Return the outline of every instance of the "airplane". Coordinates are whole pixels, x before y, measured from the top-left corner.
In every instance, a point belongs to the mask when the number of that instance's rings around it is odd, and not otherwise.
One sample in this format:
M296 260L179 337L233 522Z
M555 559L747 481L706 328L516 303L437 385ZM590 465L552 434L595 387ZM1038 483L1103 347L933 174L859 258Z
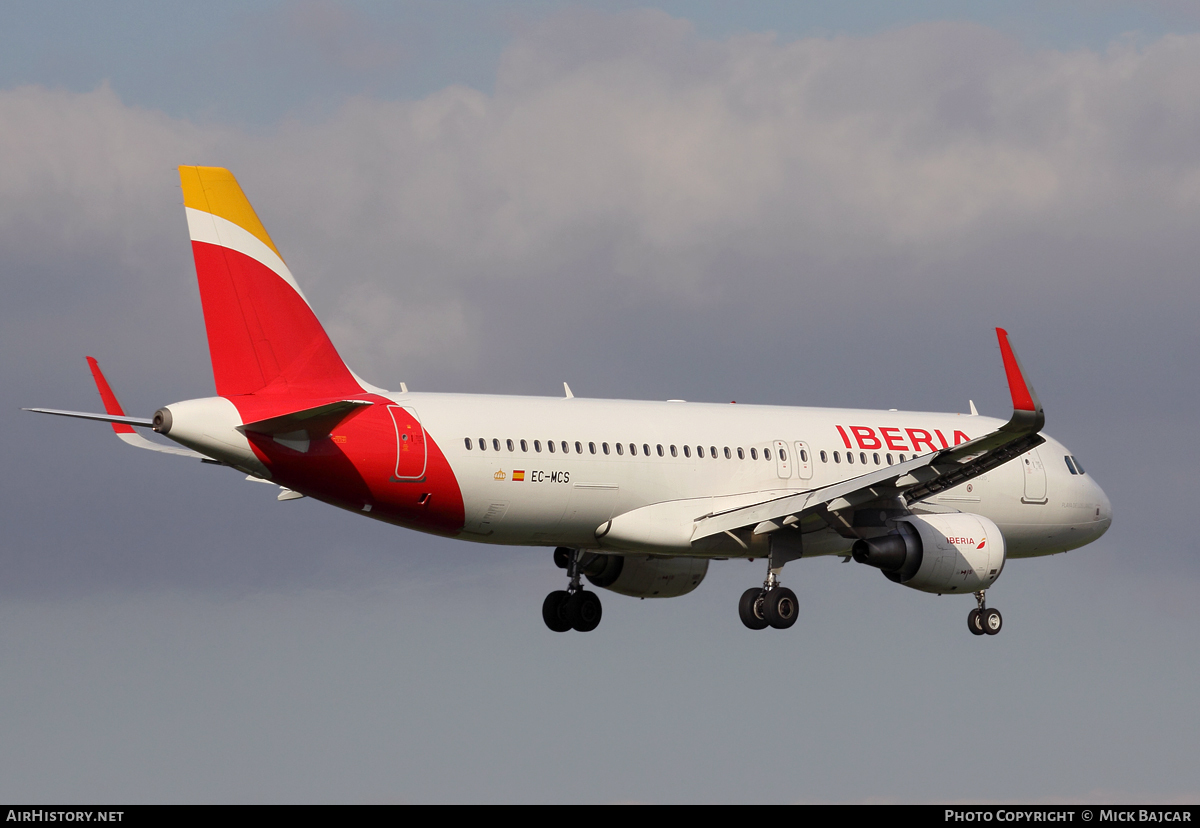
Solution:
M926 593L974 595L967 626L973 635L996 635L1004 622L985 597L1009 560L1075 550L1101 537L1112 523L1109 498L1068 449L1044 433L1045 412L1003 328L995 329L1014 410L1007 421L979 415L972 401L969 414L576 398L565 382L563 397L494 396L383 390L347 368L236 180L223 168L180 166L180 175L217 395L164 405L150 419L127 416L93 357L87 358L106 413L30 408L37 412L109 422L119 438L130 445L233 468L251 480L276 483L280 502L307 497L397 526L480 543L554 548L553 560L567 575L567 588L551 592L542 604L543 620L552 632L595 630L603 607L592 586L637 598L683 596L699 587L712 560L764 558L766 580L745 590L738 603L739 619L751 630L790 628L800 616L799 598L779 581L785 563L830 555L878 569L891 581ZM138 429L150 429L176 445L146 439Z

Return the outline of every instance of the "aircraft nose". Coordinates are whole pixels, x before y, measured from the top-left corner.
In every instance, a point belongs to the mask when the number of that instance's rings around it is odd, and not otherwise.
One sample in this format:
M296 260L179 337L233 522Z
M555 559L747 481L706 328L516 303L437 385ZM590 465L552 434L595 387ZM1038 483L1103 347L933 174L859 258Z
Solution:
M1111 502L1106 494L1094 480L1089 480L1094 490L1093 495L1094 500L1097 505L1097 510L1094 522L1100 527L1096 537L1100 537L1109 527L1112 521L1112 507Z

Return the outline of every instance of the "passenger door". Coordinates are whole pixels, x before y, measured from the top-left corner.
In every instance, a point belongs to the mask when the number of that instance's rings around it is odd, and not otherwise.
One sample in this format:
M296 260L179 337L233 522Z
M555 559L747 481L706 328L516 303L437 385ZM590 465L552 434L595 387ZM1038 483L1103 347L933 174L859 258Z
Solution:
M407 406L393 406L388 407L395 427L396 437L396 464L393 481L416 481L422 479L425 474L427 458L427 447L422 425L415 409Z
M1022 464L1024 476L1024 496L1021 501L1028 503L1044 504L1048 501L1047 490L1047 475L1037 449L1032 449L1022 459Z

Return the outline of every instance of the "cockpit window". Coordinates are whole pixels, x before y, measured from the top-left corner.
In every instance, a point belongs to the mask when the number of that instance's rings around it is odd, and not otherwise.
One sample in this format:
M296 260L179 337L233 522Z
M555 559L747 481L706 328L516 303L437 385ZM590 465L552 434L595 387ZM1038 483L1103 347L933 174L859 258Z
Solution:
M1073 462L1079 474L1082 475L1086 473L1083 468L1081 464L1076 457L1072 456L1070 458Z
M1072 461L1072 457L1068 455L1068 456L1063 457L1069 470L1072 475L1078 474L1075 466Z

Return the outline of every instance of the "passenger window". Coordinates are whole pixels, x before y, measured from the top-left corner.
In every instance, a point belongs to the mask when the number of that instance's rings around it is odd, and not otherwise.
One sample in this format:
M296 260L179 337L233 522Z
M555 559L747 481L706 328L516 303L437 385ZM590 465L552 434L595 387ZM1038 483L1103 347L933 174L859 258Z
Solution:
M889 453L887 454L886 455L886 461L889 466L894 464L893 463L893 456Z
M603 442L601 445L603 453L606 456L610 454L610 448L608 442Z
M547 448L550 453L555 453L556 450L554 441L547 441Z
M486 451L486 441L482 438L478 438L478 446L481 451Z
M787 458L786 451L780 448L779 453L780 460L786 462Z
M822 463L828 463L828 455L823 449L820 453L820 458Z
M753 460L758 460L758 454L757 449L752 447L750 450L750 455Z
M848 464L854 464L854 456L852 452L847 452L846 459Z
M522 439L520 442L522 452L528 452L528 444L526 440Z
M561 441L561 449L564 454L569 454L570 450L569 445L567 441Z
M465 446L467 450L471 450L473 447L472 443L471 438L467 437L469 438L465 438Z
M574 444L576 453L578 454L582 454L582 444L577 440Z
M507 449L512 453L515 449L514 442L510 439L506 440L507 445Z
M840 458L840 454L838 451L834 451L833 454L833 458L835 463L839 463L841 462Z
M873 456L873 461L875 465L880 465L880 456L878 453L874 453Z
M690 458L691 456L691 451L690 446L686 445L683 448L683 452L685 457Z
M620 456L624 455L623 445L618 442L615 446L617 454Z
M763 456L764 460L771 460L771 454L770 449L764 449Z
M865 465L867 462L865 452L860 452L859 456L861 463Z
M675 445L671 445L670 448L670 452L672 457L677 457L678 455L677 449Z
M536 440L534 442L534 448L535 452L540 453L542 449L540 441Z
M1084 470L1077 457L1072 456L1072 459L1077 470L1080 475L1087 474Z
M629 444L629 450L631 456L637 456L637 448L636 444Z
M1067 466L1071 474L1074 475L1078 474L1072 460L1071 456L1065 456L1064 458Z
M713 459L717 459L718 455L717 452L717 448L714 446L710 446L710 455Z
M705 456L704 450L703 446L696 446L697 458L704 458Z
M899 453L899 462L902 463L906 462L906 459L905 454L901 453L900 455Z
M738 447L737 450L738 460L745 460L745 453L742 447Z
M724 447L723 452L726 459L732 459L731 451L729 447Z
M593 441L588 443L590 453L594 455L597 454L596 445Z
M644 456L650 456L650 448L648 444L643 444L642 448Z
M657 444L656 448L658 456L662 457L665 456L664 448L661 444Z
M500 444L498 438L493 438L492 442L493 448L496 452L500 451Z
M806 450L802 449L800 455L801 462L808 463L808 456Z

